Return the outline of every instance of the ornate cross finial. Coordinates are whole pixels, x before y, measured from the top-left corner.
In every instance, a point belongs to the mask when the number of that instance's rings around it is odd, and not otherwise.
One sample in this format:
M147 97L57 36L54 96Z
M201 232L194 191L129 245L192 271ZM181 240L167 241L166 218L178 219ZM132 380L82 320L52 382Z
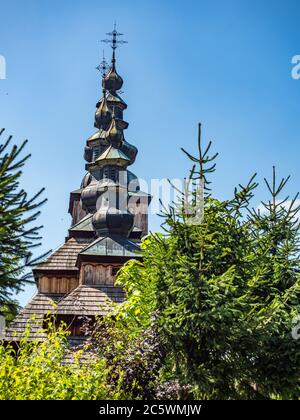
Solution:
M114 51L120 44L128 43L126 42L128 41L121 40L117 38L121 36L124 34L117 32L116 27L116 21L114 24L114 30L111 32L105 34L111 38L102 40L102 42L109 43L111 46Z
M105 59L104 53L104 49L103 51L103 57L101 62L100 63L96 68L99 72L101 72L103 78L105 76L107 71L109 68L109 66Z

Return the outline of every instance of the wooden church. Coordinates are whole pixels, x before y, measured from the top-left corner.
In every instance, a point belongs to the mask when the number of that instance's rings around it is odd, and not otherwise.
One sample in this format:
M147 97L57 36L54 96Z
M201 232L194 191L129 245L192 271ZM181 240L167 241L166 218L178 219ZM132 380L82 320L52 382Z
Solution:
M129 125L123 118L123 113L127 106L119 94L123 81L116 69L116 47L123 42L115 27L105 42L110 42L112 49L111 66L106 66L105 59L98 67L102 74L103 95L96 105L95 120L94 126L98 130L87 139L84 154L87 172L82 181L80 188L70 193L69 210L72 220L65 242L44 261L34 268L33 272L37 287L37 293L7 328L5 340L18 342L29 325L31 339L43 340L45 336L43 330L45 319L49 313L53 314L57 322L65 321L70 331L69 341L73 344L79 343L83 340L82 323L83 316L92 320L110 310L111 302L120 303L125 297L122 286L115 286L116 273L125 262L133 258L140 260L139 243L148 230L148 206L152 197L140 190L138 178L127 168L134 163L138 149L125 140L124 131Z

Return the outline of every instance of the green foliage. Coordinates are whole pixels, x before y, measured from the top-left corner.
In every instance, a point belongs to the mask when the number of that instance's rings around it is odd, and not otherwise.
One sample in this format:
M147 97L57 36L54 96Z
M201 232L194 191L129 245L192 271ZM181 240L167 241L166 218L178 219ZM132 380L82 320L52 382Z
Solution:
M298 398L300 381L300 350L298 342L291 337L292 319L300 310L299 253L299 224L295 217L299 209L295 205L296 199L279 201L280 195L288 179L282 179L277 187L274 169L271 184L265 181L272 198L266 203L262 203L263 211L251 210L250 203L257 185L254 175L246 185L235 188L233 198L223 201L211 198L209 186L209 175L214 169L213 159L217 156L209 157L210 143L203 154L200 140L200 129L199 125L198 149L200 154L195 157L185 152L194 163L187 181L193 185L188 197L186 191L179 192L179 201L163 213L166 236L153 235L144 242L144 263L130 262L122 271L119 280L124 283L128 292L128 301L121 309L121 318L131 317L127 324L137 336L141 331L141 326L147 325L155 313L158 332L162 344L163 366L159 376L162 382L177 381L183 386L190 386L192 397L212 399L247 399ZM196 180L204 186L202 219L189 223L195 215L186 210L186 199L190 201L196 212L200 197ZM179 386L177 398L184 398Z
M14 293L18 293L26 283L31 282L31 272L25 272L26 267L30 267L38 262L44 255L38 258L32 259L32 249L40 245L39 231L41 226L37 227L31 226L40 213L37 209L47 200L37 201L44 189L40 190L35 196L29 199L26 193L19 185L22 173L21 169L31 155L20 157L27 142L26 140L20 147L15 145L8 151L12 137L10 136L0 147L0 312L9 319L15 312L18 307L16 302L12 297ZM0 132L0 136L4 133L4 128Z
M2 305L1 310L1 315L5 318L6 324L7 325L12 321L13 321L21 309L20 305L19 304L16 300L14 300L8 305Z
M296 205L297 196L292 200L280 198L289 178L277 182L274 168L271 182L264 180L271 197L255 210L250 204L257 186L255 174L246 184L235 187L232 198L222 201L211 196L209 174L214 171L216 155L210 157L211 142L202 152L200 125L197 157L183 151L193 163L184 191L178 191L178 201L163 212L165 234L150 234L142 242L143 262L131 260L120 270L117 283L124 285L128 299L96 323L84 350L93 355L88 364L80 363L81 352L76 356L74 365L65 365L62 360L67 347L65 334L62 330L50 333L47 341L40 345L28 343L25 336L16 356L13 349L0 347L0 398L44 399L49 398L70 399L117 398L284 399L298 399L300 392L300 345L292 336L293 318L300 313L299 246L299 224L296 218L299 209Z
M73 353L73 364L64 364L64 357L68 349L66 337L67 333L62 327L55 331L49 322L47 339L42 343L28 341L28 330L16 351L12 346L5 347L0 345L0 400L45 400L66 399L70 400L123 399L129 397L119 390L118 383L112 388L107 386L107 377L111 370L106 368L106 361L102 358L92 359L92 363L85 359L85 363L82 363L83 350Z
M143 262L135 260L130 260L123 266L119 272L116 284L123 286L126 293L127 299L118 307L114 313L115 322L118 328L126 330L127 334L133 337L139 336L142 329L147 330L153 323L153 316L155 311L156 299L156 279L148 269L153 262L154 266L159 257L156 253L158 250L156 246L156 239L163 236L159 234L154 235L149 235L142 240L141 249L143 253Z

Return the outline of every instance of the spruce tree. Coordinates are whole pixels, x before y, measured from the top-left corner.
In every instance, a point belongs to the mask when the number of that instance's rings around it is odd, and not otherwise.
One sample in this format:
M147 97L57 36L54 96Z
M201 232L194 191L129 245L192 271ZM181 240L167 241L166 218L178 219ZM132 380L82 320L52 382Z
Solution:
M33 226L40 213L39 208L45 203L46 199L39 199L44 190L44 187L36 194L29 199L27 194L20 186L20 181L23 167L30 157L30 154L22 156L27 140L23 142L20 146L15 145L11 145L12 137L11 135L0 146L0 311L9 319L11 315L16 313L17 303L14 297L18 292L22 291L24 286L33 281L31 273L28 269L38 262L45 254L37 258L33 258L33 248L38 247L41 239L39 232L42 226ZM0 138L2 138L4 133L4 129L0 129Z
M218 200L211 195L210 175L215 169L215 155L210 156L211 142L204 149L201 143L201 132L199 124L198 151L197 157L183 150L193 164L187 182L187 187L178 192L178 200L163 212L165 235L150 235L143 243L144 262L129 262L121 272L118 282L123 283L128 294L128 301L120 307L118 315L129 334L137 336L149 325L155 314L155 323L162 349L163 361L159 379L161 383L160 394L174 398L225 399L289 399L300 398L300 343L292 336L293 320L300 312L299 251L300 247L297 197L280 199L289 178L284 178L277 184L275 168L271 182L264 180L271 198L255 209L250 205L258 185L255 173L246 184L237 186L228 200Z

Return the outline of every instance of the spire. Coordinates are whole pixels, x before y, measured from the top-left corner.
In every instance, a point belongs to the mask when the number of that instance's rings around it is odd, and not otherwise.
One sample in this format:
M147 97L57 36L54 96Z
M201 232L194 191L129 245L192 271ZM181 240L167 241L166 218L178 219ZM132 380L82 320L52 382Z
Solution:
M110 91L114 93L122 88L123 82L122 78L117 74L115 63L116 63L115 52L117 46L128 42L117 38L124 34L117 32L116 27L116 22L114 25L114 30L111 32L105 34L110 37L102 40L102 41L110 45L113 51L112 54L111 67L109 71L103 79L103 87Z
M106 33L110 38L102 40L102 42L109 43L112 49L112 55L111 66L107 72L108 67L103 54L103 58L101 62L96 68L102 73L102 78L103 96L96 106L97 108L95 115L95 121L94 126L105 131L109 130L112 120L112 113L114 112L115 116L119 121L118 128L125 129L129 126L123 119L123 112L127 106L126 104L117 93L123 85L123 81L117 72L115 64L116 62L115 55L115 51L118 45L128 42L118 39L122 34L116 31L116 23L112 32Z
M102 90L103 94L103 97L101 101L100 101L95 114L95 127L99 128L99 129L103 128L107 128L107 127L111 121L111 114L108 107L106 96L106 90L104 86ZM102 82L109 68L109 66L105 59L104 51L103 49L103 53L102 60L98 66L95 68L101 73L102 77Z
M117 38L123 34L118 33L115 26L113 31L107 34L111 38L102 41L111 44L112 52L111 68L107 71L104 57L97 69L102 73L103 96L97 104L95 118L95 126L99 128L99 132L87 141L87 163L86 168L91 176L91 182L82 190L81 197L82 205L85 210L93 214L92 219L92 225L99 236L106 234L117 234L126 238L130 235L133 225L133 216L128 208L129 195L128 188L131 179L127 167L134 162L137 152L136 148L125 140L123 131L128 127L128 123L123 120L123 113L126 105L117 92L121 88L123 81L116 71L116 64L115 51L118 45L127 42Z

